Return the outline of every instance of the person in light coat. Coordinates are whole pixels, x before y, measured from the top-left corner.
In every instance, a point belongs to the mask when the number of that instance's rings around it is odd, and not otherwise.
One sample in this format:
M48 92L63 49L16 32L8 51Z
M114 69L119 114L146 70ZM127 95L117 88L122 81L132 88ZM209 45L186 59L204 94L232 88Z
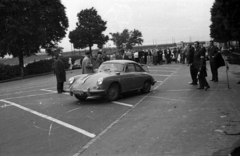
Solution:
M85 56L82 62L82 74L94 73L93 68L93 66L91 58L91 54L89 51L85 53Z

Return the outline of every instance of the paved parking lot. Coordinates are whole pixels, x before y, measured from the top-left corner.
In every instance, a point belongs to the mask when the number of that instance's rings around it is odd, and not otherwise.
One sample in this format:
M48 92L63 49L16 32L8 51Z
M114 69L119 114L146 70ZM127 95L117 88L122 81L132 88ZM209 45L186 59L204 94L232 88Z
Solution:
M0 116L1 132L1 148L0 146L1 155L45 155L74 155L94 142L94 138L98 138L114 125L118 123L121 119L139 104L143 102L149 95L133 92L123 96L117 101L107 102L103 99L97 98L90 98L84 102L80 102L76 99L67 93L63 94L56 94L56 84L54 75L48 75L0 84L0 106L1 112ZM150 67L150 72L158 82L155 85L152 89L153 91L158 89L160 85L170 77L174 75L181 66L177 65L173 66L158 66ZM73 71L68 71L67 76L68 78L81 72L79 70L75 70ZM65 88L67 88L67 83L65 83Z
M132 92L125 94L117 101L107 102L103 99L99 98L90 98L83 102L79 101L67 93L61 94L56 94L56 80L53 74L0 84L0 150L1 156L13 155L22 156L46 156L58 156L99 155L162 155L176 155L179 153L186 155L192 155L194 150L196 155L211 153L218 147L223 147L222 143L217 143L210 148L206 148L213 142L220 138L212 134L208 128L212 130L217 129L216 123L221 123L219 119L219 111L214 106L222 100L218 97L214 97L213 91L202 91L196 90L195 86L190 86L187 84L190 80L189 67L185 65L173 64L172 65L150 66L150 72L157 81L149 94L142 94L139 92ZM225 81L217 84L210 84L212 89L222 89L227 90ZM82 72L79 70L67 71L67 78ZM224 110L224 105L219 105L218 108ZM207 144L203 141L207 139L211 140ZM224 143L230 143L228 139L225 139ZM211 102L213 105L206 107ZM215 103L214 98L219 100ZM67 83L64 88L67 89ZM210 95L213 99L209 99ZM174 149L177 144L178 147Z

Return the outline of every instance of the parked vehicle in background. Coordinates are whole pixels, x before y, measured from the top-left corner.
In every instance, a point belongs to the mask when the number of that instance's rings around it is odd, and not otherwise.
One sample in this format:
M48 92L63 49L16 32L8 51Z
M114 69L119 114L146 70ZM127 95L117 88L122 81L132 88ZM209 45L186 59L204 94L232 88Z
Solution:
M81 69L82 65L81 64L81 59L77 59L76 61L75 59L72 69Z
M95 96L97 95L104 96L107 100L112 101L118 99L120 94L128 91L139 90L143 93L149 93L151 89L151 86L155 84L156 82L152 76L146 71L146 67L141 67L144 65L140 65L134 61L126 60L113 60L107 61L102 63L98 70L94 73L90 74L83 74L72 77L69 80L70 95L73 96L73 95L79 100L85 100L89 96Z

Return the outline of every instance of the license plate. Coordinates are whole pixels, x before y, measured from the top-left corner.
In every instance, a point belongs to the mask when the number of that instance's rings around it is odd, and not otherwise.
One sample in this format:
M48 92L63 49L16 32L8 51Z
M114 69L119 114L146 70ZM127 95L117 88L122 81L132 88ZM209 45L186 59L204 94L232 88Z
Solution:
M73 91L74 94L80 94L78 95L84 94L84 92L80 90Z

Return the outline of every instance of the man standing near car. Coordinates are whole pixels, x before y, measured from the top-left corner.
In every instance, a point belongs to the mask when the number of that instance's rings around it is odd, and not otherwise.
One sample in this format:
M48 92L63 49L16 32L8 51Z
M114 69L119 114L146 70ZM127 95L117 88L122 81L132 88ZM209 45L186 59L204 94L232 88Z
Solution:
M56 54L55 59L55 60L52 66L54 71L55 76L56 74L57 84L57 91L60 95L63 92L65 92L63 88L64 88L64 83L66 80L66 75L64 63L60 60L60 54Z
M91 55L90 51L87 51L85 54L85 56L82 62L82 74L94 73L93 70L93 66L92 61L90 57L91 57Z

